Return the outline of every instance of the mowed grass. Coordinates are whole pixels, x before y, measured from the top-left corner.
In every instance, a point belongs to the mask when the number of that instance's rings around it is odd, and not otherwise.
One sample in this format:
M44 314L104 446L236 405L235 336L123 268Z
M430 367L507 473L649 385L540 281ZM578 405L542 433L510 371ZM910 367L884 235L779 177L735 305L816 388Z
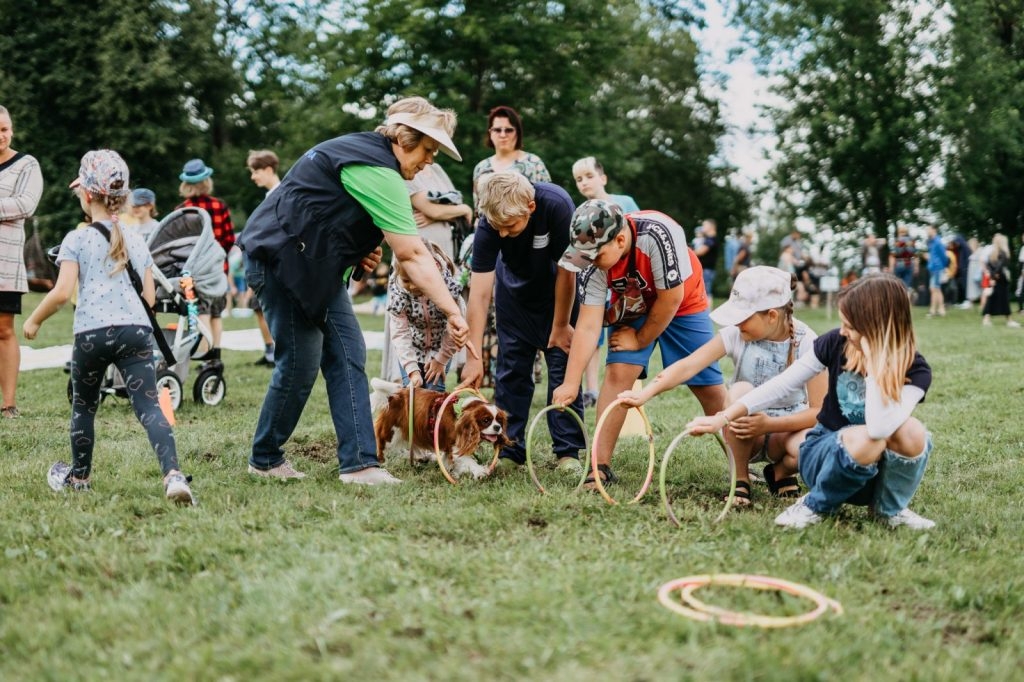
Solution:
M547 432L535 438L548 495L539 495L523 469L451 487L433 465L414 468L399 456L388 464L404 485L371 489L343 486L337 479L334 434L321 381L289 446L290 457L309 477L292 485L257 479L245 473L247 451L269 373L251 365L257 354L226 351L228 397L221 407L183 406L176 431L183 468L194 476L199 507L179 510L164 502L157 463L125 400L107 400L100 410L92 493L56 495L44 483L51 462L68 458L66 376L58 368L22 374L18 401L25 417L0 423L3 522L0 531L0 679L399 680L965 679L1019 679L1024 673L1024 561L1022 557L1022 330L981 327L976 312L952 311L946 319L928 319L916 308L917 331L936 378L927 400L916 412L935 434L934 458L912 507L939 523L931 533L884 529L857 507L802 533L776 529L771 520L786 505L755 485L755 506L713 525L726 484L723 458L712 441L687 439L674 457L668 477L683 528L670 526L654 489L640 504L611 507L595 495L575 492L552 471ZM845 611L797 628L769 631L693 622L665 610L655 600L659 584L688 574L760 573L806 584L841 602ZM772 614L796 614L812 604L770 593L720 588L699 593L715 605ZM659 456L699 406L684 388L649 405ZM618 445L614 494L624 501L636 492L646 467L647 443L634 437ZM38 346L70 342L70 311L44 326ZM832 326L823 311L800 311L819 332ZM381 318L363 318L366 329L381 329ZM369 370L376 375L380 353L370 352ZM251 320L228 320L229 329L248 326Z

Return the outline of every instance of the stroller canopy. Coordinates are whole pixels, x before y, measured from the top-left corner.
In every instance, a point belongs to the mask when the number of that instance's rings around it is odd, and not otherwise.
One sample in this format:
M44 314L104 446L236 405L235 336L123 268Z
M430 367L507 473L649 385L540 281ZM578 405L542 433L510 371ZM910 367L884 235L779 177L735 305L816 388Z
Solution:
M183 207L168 214L160 222L148 241L148 246L156 266L170 281L176 291L179 286L182 272L187 271L191 274L196 294L206 299L216 298L227 294L228 284L224 271L225 251L215 239L209 214L203 209L196 207Z

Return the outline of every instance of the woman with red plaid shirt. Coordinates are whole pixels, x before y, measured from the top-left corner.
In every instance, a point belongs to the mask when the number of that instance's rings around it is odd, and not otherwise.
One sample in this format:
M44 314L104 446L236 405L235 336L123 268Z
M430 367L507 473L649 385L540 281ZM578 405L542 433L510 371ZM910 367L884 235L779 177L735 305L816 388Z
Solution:
M214 236L227 254L235 243L235 235L230 212L225 202L218 198L211 196L213 189L212 175L214 170L206 165L201 159L192 159L186 163L180 176L179 194L185 199L177 208L188 207L203 208L210 215ZM226 305L226 295L213 299L200 299L200 318L211 330L213 346L203 357L210 365L220 365L221 341L223 326L221 317ZM224 268L227 274L228 265L225 259Z

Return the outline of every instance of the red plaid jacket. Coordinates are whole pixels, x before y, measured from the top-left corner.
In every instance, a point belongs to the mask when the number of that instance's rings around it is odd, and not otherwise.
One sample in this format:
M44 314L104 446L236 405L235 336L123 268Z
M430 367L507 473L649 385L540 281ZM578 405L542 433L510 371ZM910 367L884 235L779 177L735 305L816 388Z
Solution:
M202 195L197 197L188 198L176 208L180 208L188 206L202 208L210 214L214 236L227 254L235 243L235 235L230 212L226 204L218 198L207 195ZM224 268L226 273L228 270L228 263L225 259Z

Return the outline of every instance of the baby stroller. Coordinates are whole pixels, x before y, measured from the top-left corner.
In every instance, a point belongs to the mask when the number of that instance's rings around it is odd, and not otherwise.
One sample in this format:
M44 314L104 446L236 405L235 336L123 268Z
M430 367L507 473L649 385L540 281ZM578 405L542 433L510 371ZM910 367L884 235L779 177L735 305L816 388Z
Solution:
M172 409L177 410L182 402L190 363L205 341L207 347L212 346L212 336L209 329L198 318L198 293L209 299L225 295L228 284L223 269L225 253L214 237L210 218L205 209L186 207L174 211L163 218L147 243L154 261L153 273L157 298L154 310L157 314L176 314L178 321L154 331L163 335L170 356L157 349L157 390L168 389ZM194 402L209 405L218 405L226 395L226 383L221 362L206 362L201 365L193 387ZM101 391L101 400L109 395L128 398L122 377L112 365L106 374ZM70 378L67 389L69 402L73 397ZM54 258L59 247L50 250Z
M183 386L188 379L190 361L205 343L206 348L212 347L212 336L208 328L198 320L198 296L211 300L227 294L228 284L223 265L227 255L214 237L211 219L205 210L195 207L185 207L173 211L163 218L149 239L148 246L154 261L153 273L157 296L155 312L177 314L178 322L161 329L173 354L173 358L166 358L162 370L158 367L157 388L168 387L172 404L176 410L182 399ZM195 402L207 405L218 405L226 395L226 384L223 365L219 360L201 363L192 391Z

